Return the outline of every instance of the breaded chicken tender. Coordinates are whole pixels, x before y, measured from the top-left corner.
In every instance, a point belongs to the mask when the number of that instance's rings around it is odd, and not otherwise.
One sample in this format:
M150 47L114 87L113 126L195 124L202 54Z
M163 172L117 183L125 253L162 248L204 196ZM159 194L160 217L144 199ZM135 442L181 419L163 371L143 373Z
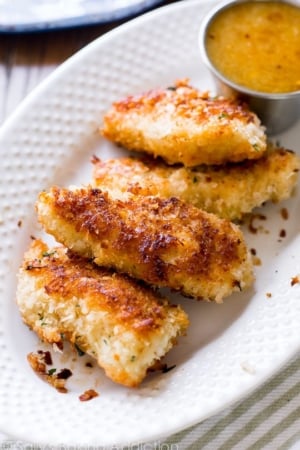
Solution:
M257 116L249 110L247 106L234 100L221 97L210 98L207 92L201 92L190 86L186 80L181 80L172 88L152 90L141 95L131 96L114 103L103 119L103 125L100 131L104 137L131 150L148 153L155 157L160 156L170 164L181 163L187 166L194 166L202 164L222 164L229 161L235 162L247 159L256 159L262 156L266 149L266 139L265 132Z
M60 242L76 253L89 258L93 258L96 264L113 268L157 287L168 287L187 296L219 302L234 291L243 289L249 286L253 280L252 263L241 230L235 225L228 221L198 209L175 198L163 199L154 196L150 197L137 196L127 200L114 199L100 190L88 187L71 190L54 187L48 192L42 192L39 196L37 207L38 217L47 232L51 234Z
M25 255L24 261L18 275L17 301L23 320L44 341L50 343L60 343L63 335L68 340L93 357L97 359L99 366L103 368L110 379L125 386L134 387L141 383L150 367L170 350L179 335L184 334L188 325L188 318L180 306L170 305L166 299L161 297L151 289L124 275L113 273L106 269L98 267L89 261L73 254L63 247L48 248L41 240L35 240Z
M113 159L104 161L94 158L93 186L109 192L113 197L119 197L123 198L126 193L134 195L158 195L165 198L175 196L188 203L224 218L231 220L240 219L255 208L268 201L278 202L291 196L297 182L300 165L299 157L291 151L280 148L270 150L258 160L249 160L238 163L233 163L222 166L203 166L195 168L187 168L183 166L169 166L160 160L150 158L142 160L127 158Z

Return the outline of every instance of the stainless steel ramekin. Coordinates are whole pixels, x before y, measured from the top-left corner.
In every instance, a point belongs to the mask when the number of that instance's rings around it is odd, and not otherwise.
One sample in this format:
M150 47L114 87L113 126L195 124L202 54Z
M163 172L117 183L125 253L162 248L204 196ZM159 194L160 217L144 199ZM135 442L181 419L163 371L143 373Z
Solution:
M218 94L229 97L233 96L241 99L247 102L249 106L258 116L265 127L268 135L272 135L280 133L292 126L300 117L300 90L287 93L267 93L253 90L237 84L226 77L218 71L209 58L206 49L206 41L207 31L211 23L214 19L221 11L238 3L245 3L262 0L227 0L227 1L220 3L215 7L211 9L202 22L199 33L199 40L200 54L204 62L209 69L213 77ZM298 7L299 3L292 0L278 0ZM273 1L271 0L263 0L264 1ZM245 64L246 62L246 54L245 56Z

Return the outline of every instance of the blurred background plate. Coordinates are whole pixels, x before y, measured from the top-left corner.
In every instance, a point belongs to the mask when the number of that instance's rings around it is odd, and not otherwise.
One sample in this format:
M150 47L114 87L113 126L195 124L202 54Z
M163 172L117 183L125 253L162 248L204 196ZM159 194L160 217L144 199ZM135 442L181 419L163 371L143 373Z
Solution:
M87 25L97 24L111 22L127 18L141 13L164 2L160 0L57 0L0 0L0 32L28 32Z

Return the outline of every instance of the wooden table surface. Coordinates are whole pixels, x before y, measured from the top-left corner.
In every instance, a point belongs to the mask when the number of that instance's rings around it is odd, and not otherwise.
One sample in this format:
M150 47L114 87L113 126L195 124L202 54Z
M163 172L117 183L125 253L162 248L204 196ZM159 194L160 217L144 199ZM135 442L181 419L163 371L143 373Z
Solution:
M35 33L13 34L0 34L0 125L8 117L26 95L59 65L83 47L98 37L102 35L132 18L126 18L125 20L115 23L106 24L81 27L76 28ZM171 0L162 2L162 6L176 2Z

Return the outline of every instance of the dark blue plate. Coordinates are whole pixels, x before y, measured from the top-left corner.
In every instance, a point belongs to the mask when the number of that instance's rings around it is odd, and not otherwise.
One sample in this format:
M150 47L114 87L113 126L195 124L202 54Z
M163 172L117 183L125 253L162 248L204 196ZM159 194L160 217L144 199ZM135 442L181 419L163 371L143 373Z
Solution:
M57 0L4 0L0 2L0 32L12 33L17 32L30 32L97 24L102 24L116 21L139 14L164 2L160 0Z

